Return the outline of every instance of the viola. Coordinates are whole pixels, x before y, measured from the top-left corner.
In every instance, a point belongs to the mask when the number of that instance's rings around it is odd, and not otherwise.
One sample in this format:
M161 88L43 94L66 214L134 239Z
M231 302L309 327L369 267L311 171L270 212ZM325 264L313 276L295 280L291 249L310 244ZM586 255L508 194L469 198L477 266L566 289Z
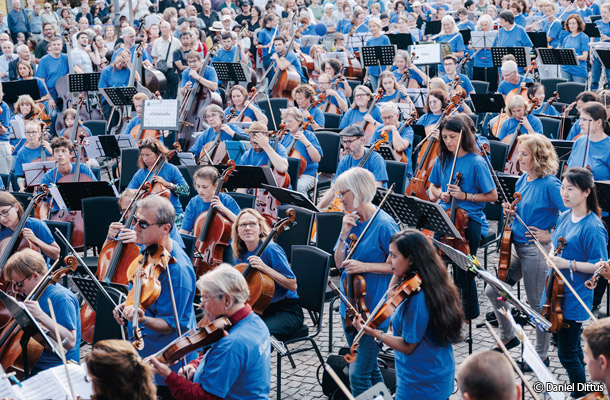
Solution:
M147 192L144 196L145 197L148 195L156 195L164 197L170 200L171 194L171 190L159 182L153 182L149 181L149 177L153 178L159 174L167 161L176 155L177 151L176 149L169 151L166 155L160 154L157 159L153 165L150 169L149 173L144 181L143 186L144 184Z
M521 199L521 194L517 192L513 194L514 200L510 206L507 220L504 227L502 239L500 247L500 256L497 274L498 279L504 282L507 282L509 267L510 269L511 257L512 227L514 218L511 213L516 212L516 207Z
M559 99L559 95L557 91L556 91L552 94L554 95L550 98L549 99L545 105L541 110L539 114L540 115L544 115L545 112L550 105L551 107L553 103Z
M299 159L299 169L298 176L300 177L306 169L307 165L307 161L300 153L300 152L295 149L295 147L297 140L295 136L292 141L286 150L288 157L295 158ZM314 121L313 116L309 115L307 118L307 122L304 123L300 129L301 131L305 132L308 128ZM316 103L314 102L312 106Z
M245 112L256 97L258 93L258 91L257 87L253 87L250 91L250 92L246 101L243 109L237 116L237 122L252 122L251 118L245 116ZM233 119L229 116L226 120L229 122Z
M157 245L153 245L146 248L131 264L128 269L127 274L130 283L132 283L132 288L129 292L124 306L133 306L135 310L132 323L133 344L136 349L141 350L144 348L144 340L139 327L138 316L138 308L145 310L155 303L161 293L161 285L159 279L160 274L166 270L173 259L168 251L161 246Z
M220 213L218 213L214 207L210 206L208 210L199 215L196 220L194 226L194 235L197 239L195 245L195 255L193 262L197 277L199 277L222 263L224 250L229 244L231 238L232 222L226 217ZM213 197L218 196L224 184L236 168L234 160L230 160L228 166L221 175Z
M250 263L241 263L234 266L241 272L248 284L250 296L247 302L257 314L261 315L270 303L275 290L275 283L272 278L251 266ZM293 224L296 217L296 211L291 208L286 211L286 217L277 221L270 233L256 252L255 256L260 257L273 238L284 231L286 227Z
M585 286L589 289L592 290L596 288L598 279L600 275L607 275L609 271L607 269L605 265L603 265L595 271L591 278L585 282ZM608 261L605 262L608 263Z
M551 322L550 332L557 332L564 327L563 314L561 306L565 282L557 275L554 269L551 269L546 280L546 300L541 312L542 316ZM563 237L558 238L558 245L555 251L554 255L558 257L567 243L566 239Z
M358 123L362 126L365 133L365 138L370 139L376 128L374 124L364 120ZM378 101L384 96L384 90L380 87L376 95L373 99L366 114L370 116Z
M509 135L502 139L502 142L509 145L507 160L505 164L504 172L515 175L520 173L520 169L518 163L518 138L521 134L521 129L524 124L520 121L513 134ZM527 118L531 113L539 104L538 98L533 98L530 104L527 108L526 112L522 118Z

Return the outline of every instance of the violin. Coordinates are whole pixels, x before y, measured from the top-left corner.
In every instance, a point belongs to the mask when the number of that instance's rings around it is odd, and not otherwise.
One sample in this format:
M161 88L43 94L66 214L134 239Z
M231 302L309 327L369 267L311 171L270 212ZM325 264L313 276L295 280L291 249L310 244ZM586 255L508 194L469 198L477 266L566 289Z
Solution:
M376 128L374 124L364 120L358 123L362 126L365 133L365 138L370 139ZM384 89L380 87L376 95L373 99L366 114L369 115L371 114L379 100L383 97L384 93Z
M376 328L389 318L402 302L412 295L420 291L421 289L422 280L416 272L412 272L409 277L402 280L402 282L389 289L364 325L365 326ZM356 359L356 355L360 340L364 333L364 328L362 328L355 337L348 354L345 354L344 359L349 363L353 363ZM392 295L387 297L387 293L393 290Z
M158 195L170 199L171 195L171 190L159 182L150 182L149 177L152 179L160 173L163 167L168 160L175 156L178 150L176 149L169 151L166 155L160 154L155 162L152 167L151 167L147 176L145 179L143 184L146 190L146 193L143 197L150 195Z
M542 316L551 322L550 332L557 332L565 326L563 319L563 314L561 306L565 282L557 275L554 269L551 269L546 280L546 301L541 312ZM567 244L567 240L563 237L558 238L558 245L555 251L554 255L559 256L563 249Z
M504 227L502 239L500 247L500 255L499 264L497 272L497 278L503 282L507 282L508 272L510 265L512 256L511 255L512 227L514 219L511 213L516 212L516 207L521 199L521 194L517 192L513 194L514 200L510 206L508 217Z
M210 206L210 208L199 215L196 220L194 226L194 235L197 239L195 245L195 256L193 259L193 265L196 272L197 278L221 264L223 260L223 254L224 250L229 244L231 237L232 222L226 217L216 211L214 207ZM225 169L219 178L219 182L214 193L214 197L218 196L224 184L236 168L234 160L230 160L227 169Z
M299 167L298 176L300 177L306 169L307 165L307 161L295 148L297 140L295 136L292 141L286 150L288 157L295 158L299 159ZM305 132L308 128L314 121L313 116L309 115L307 118L307 122L304 123L300 129L301 131ZM314 106L315 102L309 107ZM318 99L316 102L320 100Z
M35 340L29 340L27 346L28 360L23 358L21 341L23 336L23 331L15 320L11 318L8 322L4 324L4 328L0 334L0 363L7 372L11 370L17 371L20 378L24 375L29 375L31 369L36 363L40 357L44 348L42 345ZM58 261L50 268L25 300L37 301L49 285L55 284L76 270L78 262L74 256L68 256L64 260L66 267L57 267ZM6 307L3 303L1 307ZM25 366L28 365L27 372Z
M559 95L557 91L556 91L552 94L554 95L550 98L549 99L545 105L541 110L539 114L540 115L544 115L544 114L548 107L552 105L553 103L559 99Z
M520 169L518 163L518 146L517 139L521 134L521 128L524 122L520 121L513 134L509 135L502 139L502 142L509 145L507 160L505 164L504 172L509 174L516 175L520 174ZM539 104L538 98L533 98L529 106L527 107L526 112L522 118L522 120L528 117L532 112Z
M275 283L272 278L251 266L250 263L240 263L234 267L242 273L248 284L250 296L247 302L257 314L261 315L270 303L275 290ZM269 235L265 239L255 254L256 257L260 257L266 248L276 235L280 234L286 229L294 223L296 216L296 211L290 207L286 212L286 217L277 221Z
M599 277L601 275L607 278L609 272L604 264L601 267L596 270L591 278L584 283L587 288L592 290L596 288ZM606 261L607 264L610 261Z
M250 91L250 92L246 101L243 109L237 116L237 122L252 122L251 118L245 116L245 112L256 97L258 93L258 91L257 87L253 87ZM231 123L232 118L230 115L226 120ZM232 108L232 113L235 109L236 108Z
M146 129L141 129L142 125L141 123L134 125L129 133L135 139L136 143L140 143L142 140L149 139L155 139L159 140L161 136L160 131L156 130ZM162 100L161 94L158 90L153 97L154 100Z
M218 341L228 335L228 331L233 326L227 317L220 317L209 324L196 330L191 330L185 333L178 338L171 342L157 353L153 355L157 360L170 366L175 364L193 352L199 349L210 345Z
M132 343L137 350L142 350L144 347L144 340L139 326L137 310L140 308L145 310L155 303L161 293L161 285L159 279L160 274L166 270L170 263L174 261L169 252L159 245L153 245L146 248L131 264L128 269L127 274L130 283L132 283L132 288L129 292L124 306L133 306L135 310L133 315L132 326L133 341Z

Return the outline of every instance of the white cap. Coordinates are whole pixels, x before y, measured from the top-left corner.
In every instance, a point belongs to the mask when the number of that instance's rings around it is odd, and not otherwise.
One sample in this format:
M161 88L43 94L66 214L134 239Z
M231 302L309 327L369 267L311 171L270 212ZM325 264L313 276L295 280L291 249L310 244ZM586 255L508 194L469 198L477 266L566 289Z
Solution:
M417 7L417 6L421 7L422 5L423 4L419 1L415 1L412 5L412 7Z
M223 21L226 20L232 20L232 17L229 15L224 15L221 20Z

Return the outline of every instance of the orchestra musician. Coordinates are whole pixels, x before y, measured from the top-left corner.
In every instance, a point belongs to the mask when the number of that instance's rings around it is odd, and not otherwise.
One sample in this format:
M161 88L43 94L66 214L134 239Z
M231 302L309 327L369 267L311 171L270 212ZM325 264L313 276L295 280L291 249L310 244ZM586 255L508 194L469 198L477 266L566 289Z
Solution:
M85 356L86 369L91 381L93 392L93 398L124 400L151 400L156 399L156 388L154 382L154 374L151 366L144 363L132 344L124 340L109 339L96 342L90 351Z
M322 160L323 152L320 144L315 134L309 130L302 130L304 113L299 109L295 107L290 107L282 111L282 120L286 127L286 132L282 137L280 143L287 150L295 139L296 141L293 147L306 161L306 166L304 171L299 177L296 190L305 194L314 186L315 180L315 176L318 170L318 163Z
M66 350L65 359L78 364L80 353L80 341L81 323L79 314L80 306L75 294L68 289L58 284L49 284L37 300L24 300L24 305L41 326L48 330L51 337ZM25 249L11 255L3 269L4 278L13 284L14 291L23 296L29 295L44 278L48 270L47 264L41 254L31 249ZM44 349L41 356L33 367L32 375L42 371L62 364L62 360L49 350ZM49 299L53 308L57 323L56 326L50 315ZM59 339L55 334L56 327L59 331ZM59 254L59 247L57 247L57 257Z
M212 345L206 353L188 364L177 373L172 371L153 357L149 358L156 373L166 378L166 382L173 398L178 400L201 399L268 399L270 390L270 340L269 331L259 316L254 313L247 301L250 295L248 285L242 274L229 265L223 264L199 278L197 286L201 296L201 307L204 312L204 321L209 322L223 316L228 318L232 325L228 334Z
M128 50L123 50L116 55L108 66L104 67L101 72L98 84L98 88L121 87L129 86L130 72L132 68L131 59L131 52ZM102 108L105 120L108 120L112 110L110 104L103 99L102 104ZM135 80L139 80L139 75L137 71L135 71Z
M516 211L510 211L510 205L505 202L504 207L509 213L516 212L527 225L529 229L546 250L550 250L551 232L556 223L559 213L566 210L560 194L561 183L555 175L558 168L558 157L550 140L542 135L523 135L518 138L518 160L522 173L515 186L515 192L521 193L521 199L516 206ZM506 284L512 286L523 277L523 281L528 302L536 313L541 313L540 300L545 286L546 262L525 227L518 221L514 221L511 232L512 252L511 263L508 267ZM520 344L510 323L498 310L502 307L509 311L510 307L505 301L498 300L500 294L489 284L485 292L491 303L499 324L500 336L508 350ZM548 366L550 362L548 355L550 333L536 329L536 351L541 360ZM521 370L526 370L529 366L523 365Z
M194 83L197 82L212 92L216 92L218 89L218 78L215 70L211 65L207 65L203 75L199 74L203 65L202 54L196 51L190 51L186 56L188 67L182 73L179 92L182 97L186 96L187 90L190 90Z
M125 129L122 133L125 134L130 134L133 128L137 125L142 123L143 101L148 100L148 96L144 93L139 92L135 94L132 98L132 102L135 109L137 115L130 120Z
M365 141L364 132L360 126L356 125L352 125L342 130L341 134L341 143L344 149L344 155L340 160L337 168L334 180L334 185L339 176L352 168L359 167L367 153L364 145ZM387 187L388 176L384 159L378 152L373 151L361 167L369 171L373 174L376 187ZM326 208L331 202L338 191L333 185L323 196L317 205L321 209Z
M288 165L286 150L283 145L279 144L275 147L269 143L269 132L266 125L259 121L253 123L246 131L250 136L251 148L242 154L239 160L236 164L241 165L261 166L268 165L274 168L278 173L287 173Z
M347 274L358 274L366 281L366 295L357 299L358 303L365 302L367 310L372 310L383 297L392 279L392 266L385 261L390 257L389 246L392 236L400 230L394 221L384 210L380 210L373 221L368 225L377 208L372 202L377 187L374 176L370 171L355 167L338 176L332 188L338 192L346 212L343 221L338 243L334 255L335 263L342 272L340 289L343 294L347 294L344 284L349 281ZM349 367L350 386L353 395L357 396L383 380L376 359L380 349L372 336L364 335L360 341L356 359ZM341 316L348 345L352 345L355 335L354 329L347 326L346 306L341 302L339 312ZM355 234L361 241L352 258L346 261L351 234ZM386 333L390 321L386 320L377 329ZM360 237L366 225L370 226L364 236Z
M170 201L160 196L148 196L138 202L134 218L135 224L132 229L123 226L118 239L126 243L137 243L145 249L151 246L160 246L172 256L166 269L162 270L158 277L160 292L156 301L144 311L141 307L135 311L133 305L126 306L124 302L118 305L113 312L115 318L120 325L129 324L130 332L134 313L138 312L138 321L146 344L139 354L144 357L154 354L176 338L178 334L177 326L183 333L195 328L195 319L193 307L195 292L195 273L190 259L184 251L170 236L171 229L175 222L176 216L174 207ZM172 399L164 380L166 376L155 376L159 400ZM180 364L176 364L171 370L177 371ZM173 303L176 307L177 315L173 312ZM187 357L188 362L193 357Z
M600 6L601 19L596 20L594 23L600 34L600 38L592 38L593 42L603 42L607 43L610 42L610 4L606 3ZM598 56L591 50L592 67L591 68L591 84L590 88L593 92L598 89L600 80L602 73L602 65ZM610 70L604 68L607 82L610 82Z
M464 400L518 400L522 398L521 393L521 385L515 381L514 372L512 367L505 355L492 351L486 351L472 354L466 358L458 370L457 379L458 386Z
M466 49L464 45L462 35L461 35L453 17L449 15L447 15L441 18L441 25L442 29L439 35L434 38L435 41L440 42L445 42L449 44L453 55L458 59L461 59L464 55ZM443 75L445 71L443 63L440 63L438 69L439 75Z
M337 89L343 93L346 99L351 97L352 93L351 87L348 83L347 79L344 77L337 83L338 76L341 72L343 70L343 66L339 60L335 59L327 59L322 62L321 71L329 75L331 80L331 87L336 85Z
M259 30L257 34L257 48L261 50L262 54L263 68L266 70L271 64L271 56L273 52L274 39L279 33L278 25L279 23L279 17L273 13L268 13L263 17L262 24L262 29Z
M17 80L36 80L39 91L40 96L39 102L43 102L44 104L48 104L48 100L52 97L51 96L44 81L40 78L34 75L34 71L32 65L29 63L31 62L19 60L16 65Z
M605 385L606 393L610 390L610 367L609 363L610 359L610 319L605 318L593 322L583 330L583 336L585 340L584 349L584 361L587 367L592 382L601 382Z
M576 97L575 102L571 103L563 112L564 115L568 115L568 114L575 106L579 114L586 103L590 102L597 101L597 96L594 92L590 91L580 92ZM580 122L580 118L575 121L570 129L568 136L565 140L572 140L582 133Z
M568 168L576 166L581 167L588 167L593 174L595 180L602 181L610 180L610 127L608 123L606 111L604 106L596 101L585 103L580 110L580 117L579 122L582 134L574 143L567 163Z
M409 72L409 78L414 80L421 86L419 87L424 87L428 85L428 76L416 66L412 64L410 54L404 50L399 50L396 54L394 60L394 64L391 69L397 81L402 79L405 73Z
M352 105L349 110L345 113L341 119L339 129L343 129L350 126L360 123L363 121L368 122L374 125L378 125L381 121L379 108L376 104L369 113L369 109L374 101L372 91L366 86L362 85L358 85L353 91L354 100Z
M527 33L523 27L515 23L515 18L513 12L509 10L504 10L498 14L498 22L501 29L499 30L492 47L528 47L532 49L533 45ZM504 76L504 71L502 71L502 72Z
M475 255L482 238L487 236L489 225L483 210L486 203L496 201L498 196L495 184L485 161L478 152L474 136L462 118L454 116L445 119L440 126L440 153L434 164L429 180L431 184L427 194L432 202L440 200L440 205L446 210L451 209L452 198L456 200L456 207L463 209L468 215L468 223L464 230L465 238L469 246L470 254ZM473 278L460 268L455 268L455 280L457 285L461 290L462 300L466 319L476 318L479 313L479 307L476 286ZM450 176L454 159L454 154L458 154L455 166L455 173L460 172L463 178L461 185L454 185L455 176Z
M380 98L379 103L392 102L408 102L412 103L405 86L403 83L398 83L396 78L394 74L390 71L383 71L379 78L381 87L384 91L384 95Z
M19 191L23 192L26 186L25 183L23 165L41 157L41 151L44 151L46 156L51 157L52 150L49 144L46 140L41 141L41 137L42 133L41 128L41 122L34 120L26 121L25 128L25 133L26 141L22 147L18 151L16 156L13 174L17 179ZM40 148L44 146L44 150Z
M61 37L53 37L50 41L47 49L48 53L41 58L38 64L35 76L44 80L49 93L53 97L49 99L48 105L50 110L55 110L57 107L56 103L57 97L57 92L55 88L56 83L59 78L69 73L68 55L62 53L63 42ZM102 88L106 86L98 86Z
M274 50L270 57L271 61L275 61L275 66L281 70L285 70L292 67L299 75L301 79L301 83L306 83L307 81L302 69L300 60L299 59L293 50L287 51L289 50L288 45L289 41L284 35L277 35L273 40L273 46ZM268 88L271 90L274 88Z
M204 131L201 134L190 148L189 151L194 154L197 159L201 161L208 161L203 150L204 146L208 143L212 142L220 135L220 141L237 140L248 140L247 136L241 128L237 124L229 122L225 124L225 114L222 108L215 104L210 104L204 109L203 118L209 127Z
M291 268L283 248L273 241L271 241L260 256L256 255L269 233L270 229L265 219L258 211L251 209L244 209L239 214L233 224L232 231L232 247L236 263L247 263L257 270L269 276L275 282L275 290L270 304L264 311L261 317L267 326L271 335L281 340L285 340L302 326L304 318L298 295L296 278Z
M501 140L507 136L515 133L519 126L521 134L534 134L536 133L543 134L543 130L542 123L539 118L532 114L527 114L528 105L525 99L519 95L514 95L509 101L507 105L507 114L508 118L502 125L497 138Z
M446 74L440 77L446 83L448 84L452 81L459 75L460 83L456 88L463 88L466 93L466 98L469 98L471 94L476 93L474 88L469 78L464 74L458 73L457 69L458 63L458 59L453 54L449 54L443 58L443 63L445 70ZM454 94L450 93L449 95L451 96Z
M447 92L446 90L430 89L426 102L424 110L425 114L418 119L417 124L425 127L434 126L439 122L448 103Z
M368 21L368 28L372 37L366 41L366 46L384 46L391 45L389 38L384 34L382 32L383 23L377 18L370 18ZM371 87L376 91L379 87L379 76L386 68L386 66L381 67L373 65L368 67L364 81L370 80Z
M319 110L323 111L327 103L331 104L338 108L343 114L348 110L349 106L347 99L344 94L342 90L338 89L333 89L334 84L333 83L330 75L326 73L321 73L318 79L317 86L317 93L323 94L326 98L325 102L324 102L317 106Z
M76 110L73 108L69 108L64 110L62 114L62 120L64 127L57 136L63 136L70 137L72 134L73 128L75 124L76 114ZM79 117L79 128L81 128L86 132L86 136L92 136L90 129L83 125L83 121ZM77 140L79 135L76 135Z
M388 142L395 152L405 153L407 160L411 160L412 152L412 148L411 143L413 143L414 137L413 129L408 124L399 133L398 129L401 125L399 119L400 115L397 103L389 102L380 104L382 125L376 128L370 141L369 145L380 139L382 131L388 133ZM412 175L413 167L411 162L407 162L407 185Z
M305 123L310 115L314 118L308 128L309 131L317 130L323 128L325 124L325 117L323 112L318 107L312 107L313 102L316 100L316 93L312 86L308 84L300 85L293 90L292 95L295 103L302 115L302 121Z
M564 204L569 209L560 215L555 229L551 237L553 248L557 248L559 237L565 238L566 244L560 256L552 256L551 259L560 270L590 311L593 299L593 291L587 288L584 283L591 278L598 261L608 259L607 247L608 233L601 220L593 174L585 168L572 167L563 175L561 194ZM564 325L557 333L557 349L559 360L566 371L571 384L583 383L587 381L581 344L582 324L588 320L589 314L576 299L574 294L566 287L561 303ZM582 397L585 393L579 392L577 386L571 394L574 398ZM541 306L546 302L546 290L541 298Z
M585 24L580 15L569 15L565 21L566 30L570 33L563 39L561 47L565 49L574 49L576 58L578 65L561 65L561 69L562 77L572 82L585 83L588 76L587 61L589 57L589 38L584 32Z
M561 116L561 113L551 104L545 101L546 95L544 84L536 83L527 84L528 87L527 92L527 96L528 102L533 100L534 98L538 98L539 106L531 112L536 116L542 115L549 116ZM544 114L540 114L543 112L544 110Z
M415 273L421 278L421 290L408 296L396 309L392 315L393 335L365 326L364 332L374 338L381 345L386 345L394 350L396 361L396 400L447 398L454 392L455 363L452 345L462 341L462 325L464 317L460 304L458 290L451 281L445 265L429 240L418 230L408 229L392 235L389 245L389 254L386 262L391 266L393 275L390 287L398 285ZM355 327L360 328L361 323L357 323Z
M498 86L498 93L502 94L506 101L507 95L516 89L525 88L525 84L528 82L531 82L531 78L522 76L519 73L519 69L515 61L511 60L503 62L501 67L502 79Z
M490 94L496 91L498 84L498 68L493 66L492 53L490 48L474 48L471 43L468 48L476 50L473 56L473 78L476 80L482 80L490 83L489 90ZM476 25L476 31L484 32L488 32L492 31L494 25L493 20L489 15L485 14L480 16Z
M236 85L227 91L227 107L224 111L225 118L228 118L234 108L235 112L235 118L226 122L241 122L236 118L243 112L244 118L249 118L251 122L260 121L266 124L268 123L268 119L264 112L254 102L250 102L246 108L246 104L248 97L248 91L242 86Z
M156 139L146 139L138 145L139 153L138 164L139 170L134 174L126 189L136 189L149 180L153 184L158 183L170 191L170 200L175 210L175 220L171 221L179 228L181 226L183 215L183 209L178 196L189 196L190 188L184 177L176 166L166 161L163 165L159 173L153 176L148 176L151 168L153 167L159 157L164 157L170 152L163 144Z

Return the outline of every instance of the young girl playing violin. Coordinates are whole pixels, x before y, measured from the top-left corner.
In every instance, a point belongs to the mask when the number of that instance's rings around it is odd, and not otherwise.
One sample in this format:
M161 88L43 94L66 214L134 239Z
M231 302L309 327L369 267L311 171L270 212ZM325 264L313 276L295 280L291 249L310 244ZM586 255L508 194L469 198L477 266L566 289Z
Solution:
M561 183L556 176L558 165L557 155L549 139L542 135L524 135L519 137L518 160L522 173L514 189L522 196L514 211L509 211L510 205L506 202L504 206L507 212L516 212L548 252L550 247L551 231L556 223L559 213L566 209L561 198L560 189ZM511 233L512 253L511 262L508 268L506 282L512 286L523 277L528 302L536 312L541 313L539 302L545 287L546 263L529 233L520 221L514 220ZM485 292L491 303L498 321L502 340L508 349L515 347L520 343L516 337L512 326L498 310L502 307L508 310L510 306L505 302L498 299L499 295L492 286L487 286ZM548 353L550 334L537 328L536 333L536 351L541 360L548 366L549 362ZM522 365L522 369L530 368Z
M368 111L373 101L373 94L369 88L359 84L354 90L354 101L350 109L346 112L341 120L339 127L341 129L364 121L369 122L375 125L381 123L380 112L378 106L375 105L369 115Z
M606 109L601 103L595 101L584 104L580 111L580 117L579 122L583 135L575 141L569 158L567 163L568 167L588 167L593 174L595 180L610 180L610 127L607 120Z
M379 78L381 86L384 90L384 94L379 101L379 103L390 102L412 102L408 94L404 84L399 84L396 79L394 75L391 71L385 71L381 73Z
M528 85L527 95L528 101L532 101L536 97L538 100L539 106L531 112L532 114L538 116L538 115L553 116L561 116L561 113L551 104L545 101L546 95L545 88L542 84L538 83L533 83Z
M393 273L390 288L397 286L417 274L421 280L421 290L410 294L396 309L392 315L393 335L387 334L383 331L364 326L364 332L374 338L380 345L384 344L395 350L396 364L396 400L419 399L446 399L452 394L454 387L455 363L452 345L462 340L461 330L464 317L457 289L450 279L448 272L437 251L422 233L412 228L392 235L389 245L389 255L386 262L390 265ZM390 297L401 290L396 289L390 292ZM356 328L360 328L363 321L358 321Z
M517 128L521 123L521 134L532 134L537 133L542 134L543 132L542 124L539 118L531 114L526 114L528 107L526 100L521 95L514 95L509 101L507 105L507 110L508 118L502 125L497 138L501 140L507 136L516 133Z
M234 222L232 229L232 248L237 263L248 263L254 268L272 278L275 283L275 290L271 302L261 316L271 334L283 341L301 327L304 319L297 292L297 281L282 247L272 241L266 247L260 257L255 255L271 231L265 219L258 211L251 209L246 209L241 211Z
M152 186L157 183L161 185L170 192L170 200L176 211L176 225L179 229L181 225L183 216L183 209L178 196L188 196L190 189L186 181L177 167L171 164L165 160L164 164L157 175L147 177ZM138 189L146 180L147 176L159 157L165 157L170 151L156 139L145 139L139 146L139 152L138 165L139 169L128 184L127 189Z
M286 132L281 138L280 144L284 146L287 150L296 138L294 149L306 160L306 167L303 173L299 177L296 190L304 194L306 194L309 189L313 188L315 181L314 177L318 170L318 163L322 160L323 152L320 144L314 133L309 130L302 130L303 113L297 107L291 107L282 111L282 120L286 127Z
M431 184L428 194L431 201L441 200L440 205L446 210L451 209L452 200L455 199L457 208L463 209L468 215L468 224L465 228L465 238L469 244L470 254L476 254L482 237L487 237L489 225L483 212L486 203L497 200L497 192L495 184L487 166L486 162L478 152L474 136L463 119L457 116L445 118L440 127L440 153L434 164L429 180ZM455 273L456 284L461 288L463 305L467 319L474 318L479 315L476 286L472 277L457 267ZM461 185L453 184L458 172L463 176ZM456 156L454 176L450 176L454 162Z
M254 102L250 102L246 108L246 105L248 97L248 92L244 87L237 85L231 87L227 94L228 102L228 106L225 110L224 113L227 118L232 114L233 110L235 111L235 116L227 122L240 122L237 117L243 112L243 122L247 122L249 117L250 122L259 121L267 124L268 120L267 116L264 113Z
M50 159L51 157L52 150L49 144L46 140L41 141L42 138L41 123L34 121L28 121L25 126L25 133L26 141L17 154L14 169L14 175L17 179L19 191L23 192L25 190L26 184L24 177L23 165L31 162L37 159L41 158L42 152Z
M587 382L581 342L582 324L588 320L593 298L593 291L586 288L585 283L592 275L596 268L595 263L608 259L607 245L608 233L601 220L593 174L585 168L573 167L564 174L561 187L561 194L564 204L569 209L560 215L555 229L551 237L553 248L557 247L561 237L565 238L566 244L560 256L550 257L586 305L587 310L577 301L574 293L565 286L561 303L564 325L557 333L558 356L569 377L570 383L574 384ZM571 397L578 398L584 396L583 392L573 391ZM546 301L546 289L541 300L541 307Z
M338 243L334 255L336 264L342 272L340 290L345 295L350 292L344 287L349 283L348 274L356 274L366 281L366 296L355 300L360 303L365 302L367 310L372 310L383 297L391 281L391 266L385 262L389 255L388 245L392 236L399 230L395 222L385 211L381 210L372 221L365 236L359 237L378 208L371 203L376 191L375 178L372 173L359 167L355 167L341 174L334 184L334 189L338 192L346 212L343 221ZM355 362L350 365L349 372L352 395L357 396L382 380L381 373L377 364L377 356L380 349L371 336L365 336L361 339ZM346 338L350 347L355 337L354 329L347 326L346 306L341 302L340 309ZM347 261L346 257L349 252L350 234L356 235L361 241L352 258ZM384 332L388 330L389 321L385 321L377 328Z

